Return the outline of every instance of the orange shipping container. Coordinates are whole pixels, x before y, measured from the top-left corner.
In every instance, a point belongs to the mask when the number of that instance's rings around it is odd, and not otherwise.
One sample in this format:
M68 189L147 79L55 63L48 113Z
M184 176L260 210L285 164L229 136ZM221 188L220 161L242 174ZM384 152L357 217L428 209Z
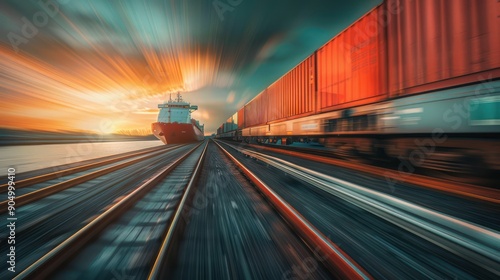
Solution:
M384 6L378 6L346 29L317 51L318 99L318 111L325 111L347 107L372 103L386 98L387 94L386 39L385 31L387 11L383 11Z
M266 90L264 90L247 104L245 106L245 127L248 127L258 125L267 124L267 116L268 100Z
M268 122L270 122L283 119L299 117L314 113L315 95L315 60L314 55L309 57L302 62L267 88L268 104Z
M499 20L500 2L492 0L455 0L451 1L443 0L421 0L417 1L401 0L388 0L383 4L387 7L399 5L399 12L394 14L388 25L388 32L389 90L392 97L422 92L495 78L500 77L500 51Z
M237 115L238 117L238 127L239 129L243 129L245 126L245 110L246 109L242 108L238 111Z

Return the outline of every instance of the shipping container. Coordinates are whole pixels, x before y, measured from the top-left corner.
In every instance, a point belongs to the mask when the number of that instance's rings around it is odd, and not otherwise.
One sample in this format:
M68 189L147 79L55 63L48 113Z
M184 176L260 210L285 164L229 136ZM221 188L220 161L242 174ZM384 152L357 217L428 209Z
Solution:
M424 0L418 1L388 0L381 6L388 10L392 10L399 5L397 11L392 14L388 24L387 30L389 77L389 90L391 97L396 97L465 84L475 82L480 82L500 76L500 18L500 2L492 0L479 1L471 0Z
M267 88L268 104L268 122L299 117L307 115L313 114L315 110L315 58L313 54Z
M244 107L242 108L237 112L238 116L238 120L237 125L238 123L238 128L241 129L245 128L245 111Z
M258 95L248 103L245 106L245 127L255 126L267 123L267 113L269 104L266 92L266 89Z
M498 25L500 4L496 1L453 0L386 0L358 20L319 49L312 55L267 88L238 112L238 126L245 129L244 134L251 135L289 132L279 124L284 121L319 113L339 110L341 118L347 119L355 113L355 107L413 94L426 92L473 83L491 81L500 77L500 40Z
M224 132L228 132L233 131L237 129L236 124L232 123L224 123Z
M237 113L235 113L224 122L226 123L223 123L223 133L233 131L237 129Z
M238 127L238 114L237 112L233 114L232 118L232 122L233 130L236 130Z
M387 72L385 18L387 12L383 11L384 5L375 8L361 18L322 47L317 52L317 79L318 97L317 108L319 112L372 103L387 98Z

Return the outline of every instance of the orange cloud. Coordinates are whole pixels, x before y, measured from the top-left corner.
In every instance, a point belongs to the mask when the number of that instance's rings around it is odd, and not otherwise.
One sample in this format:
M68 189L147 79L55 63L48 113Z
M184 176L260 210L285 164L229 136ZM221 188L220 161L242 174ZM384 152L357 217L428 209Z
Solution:
M24 129L63 130L89 130L105 133L112 127L113 131L132 129L147 129L156 118L157 109L139 109L155 106L161 96L166 92L189 90L195 90L215 82L217 63L215 57L205 52L176 50L176 52L160 53L155 50L142 46L142 57L123 56L118 53L95 46L94 51L77 50L50 39L44 39L52 45L42 47L35 56L24 53L16 53L8 46L0 45L0 89L4 109L0 113L2 120L2 126ZM102 130L102 121L114 124Z

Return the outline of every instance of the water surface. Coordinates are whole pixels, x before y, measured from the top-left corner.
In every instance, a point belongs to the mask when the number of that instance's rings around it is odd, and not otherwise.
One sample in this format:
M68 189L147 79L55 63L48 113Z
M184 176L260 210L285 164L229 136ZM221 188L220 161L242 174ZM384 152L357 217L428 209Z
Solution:
M38 169L61 165L117 154L162 145L164 144L158 140L153 141L137 141L115 142L94 142L86 141L81 143L65 144L32 145L12 146L8 146L0 147L0 174L3 175L7 174L7 168L14 167L17 173L21 173Z

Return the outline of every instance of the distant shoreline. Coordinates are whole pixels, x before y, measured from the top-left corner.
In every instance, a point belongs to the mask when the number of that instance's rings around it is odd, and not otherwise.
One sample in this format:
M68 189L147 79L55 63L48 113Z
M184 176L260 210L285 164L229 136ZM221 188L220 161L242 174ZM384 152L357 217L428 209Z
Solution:
M0 146L42 145L55 144L93 143L110 142L137 141L159 140L153 135L144 135L146 136L116 134L102 135L89 133L67 132L63 133L59 132L37 131L29 131L8 129L0 128Z
M63 144L93 143L117 142L149 141L160 141L154 137L154 139L150 138L138 138L136 139L110 139L98 140L82 139L76 140L78 139L64 140L11 140L11 141L3 139L0 140L0 147L11 146L16 146L39 145Z

